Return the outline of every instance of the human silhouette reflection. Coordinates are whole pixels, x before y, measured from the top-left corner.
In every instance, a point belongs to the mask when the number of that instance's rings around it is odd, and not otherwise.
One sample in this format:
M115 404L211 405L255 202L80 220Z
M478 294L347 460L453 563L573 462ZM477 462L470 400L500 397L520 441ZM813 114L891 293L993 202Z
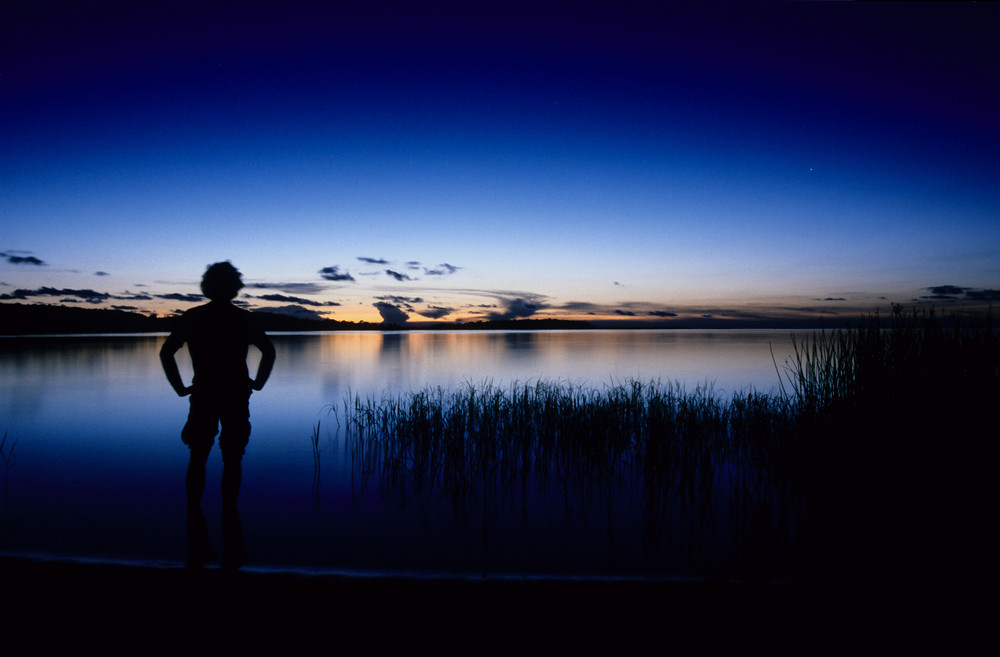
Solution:
M237 569L245 562L246 556L237 504L242 475L242 459L251 431L248 402L252 390L261 390L269 377L275 360L275 351L272 343L252 319L252 314L231 304L243 285L239 271L229 261L210 264L204 275L200 288L211 302L186 311L179 319L178 325L162 346L160 356L167 379L179 396L190 395L190 411L182 433L182 440L190 449L190 458L186 474L187 520L189 550L188 565L195 567L203 565L213 557L200 504L206 480L205 466L221 422L219 441L223 462L221 486L223 509L222 518L224 546L222 564L225 569ZM174 355L186 342L190 353L194 374L191 387L183 384ZM246 361L250 344L256 346L262 354L256 377L250 378Z

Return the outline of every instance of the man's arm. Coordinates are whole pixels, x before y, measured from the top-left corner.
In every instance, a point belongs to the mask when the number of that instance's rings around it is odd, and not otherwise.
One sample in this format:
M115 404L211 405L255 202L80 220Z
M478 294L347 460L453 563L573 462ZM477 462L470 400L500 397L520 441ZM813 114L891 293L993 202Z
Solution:
M180 349L184 342L182 338L178 337L176 333L171 333L161 348L160 353L161 362L168 381L179 396L185 396L192 393L193 386L184 386L174 355Z
M274 346L263 332L254 340L253 344L262 352L262 357L258 367L256 378L248 382L251 388L258 391L262 389L270 376L275 360L276 355Z

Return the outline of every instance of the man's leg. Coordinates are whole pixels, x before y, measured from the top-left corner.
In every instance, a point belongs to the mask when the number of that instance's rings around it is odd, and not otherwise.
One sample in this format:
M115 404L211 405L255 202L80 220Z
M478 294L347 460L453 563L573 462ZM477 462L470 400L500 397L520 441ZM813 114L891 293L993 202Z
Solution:
M223 469L221 487L224 508L235 508L240 490L242 475L242 460L249 438L251 430L249 419L249 389L245 395L239 394L228 400L220 419L222 431L219 440L223 461Z
M200 504L206 478L205 469L210 447L191 448L186 477L187 511L187 532L189 551L186 563L189 568L200 568L215 555L209 541L206 523Z
M190 450L190 457L186 475L186 490L188 506L199 506L204 490L206 478L206 464L210 448L197 447Z
M251 430L248 405L249 389L245 396L239 395L232 399L221 419L222 431L219 442L223 458L222 488L223 569L228 570L237 570L247 561L247 553L243 538L242 526L237 506L242 477L242 460Z
M219 426L219 412L211 400L203 398L201 394L195 392L191 397L188 419L182 431L182 441L190 448L190 457L186 475L186 485L187 501L189 506L200 504L205 484L205 466Z
M239 569L247 561L247 553L244 542L242 525L238 510L233 499L232 505L224 503L222 513L223 549L222 568L233 571Z
M231 457L224 462L221 484L223 508L235 508L237 501L241 484L242 476L241 458ZM204 471L202 475L204 479Z

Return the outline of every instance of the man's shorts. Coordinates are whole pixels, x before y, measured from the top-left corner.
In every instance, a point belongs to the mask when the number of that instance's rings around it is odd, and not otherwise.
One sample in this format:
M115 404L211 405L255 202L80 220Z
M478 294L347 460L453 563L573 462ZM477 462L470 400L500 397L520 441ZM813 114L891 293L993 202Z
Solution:
M196 391L190 396L190 408L187 422L182 431L182 440L192 450L210 451L221 422L221 431L219 442L224 462L232 457L239 459L243 456L251 431L248 404L251 390L227 394L208 394Z

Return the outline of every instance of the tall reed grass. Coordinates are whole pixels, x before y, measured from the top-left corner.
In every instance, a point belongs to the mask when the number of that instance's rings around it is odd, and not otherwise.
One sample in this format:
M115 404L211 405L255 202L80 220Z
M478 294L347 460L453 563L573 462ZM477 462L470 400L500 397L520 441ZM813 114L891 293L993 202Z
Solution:
M689 391L671 383L630 381L597 389L550 381L516 383L503 387L487 382L454 390L432 389L376 400L353 395L342 401L348 445L354 469L362 478L376 477L383 496L400 504L424 495L513 497L562 491L564 495L633 496L642 504L648 540L655 542L679 526L691 528L683 540L692 540L724 514L744 574L777 558L787 559L801 541L809 497L811 523L809 541L828 543L832 535L848 529L841 516L854 514L881 492L879 483L900 459L901 441L919 450L916 426L940 431L946 423L938 411L996 399L1000 377L1000 344L990 321L973 328L952 317L944 322L932 312L906 314L897 306L887 324L876 315L854 328L816 333L793 343L793 352L777 370L782 393L739 392L726 399L704 386Z
M16 462L15 448L17 443L16 438L8 447L7 442L8 434L5 432L2 439L0 439L0 460L2 460L3 470L3 486L5 503L7 502L9 493L8 486L8 475L13 468Z

